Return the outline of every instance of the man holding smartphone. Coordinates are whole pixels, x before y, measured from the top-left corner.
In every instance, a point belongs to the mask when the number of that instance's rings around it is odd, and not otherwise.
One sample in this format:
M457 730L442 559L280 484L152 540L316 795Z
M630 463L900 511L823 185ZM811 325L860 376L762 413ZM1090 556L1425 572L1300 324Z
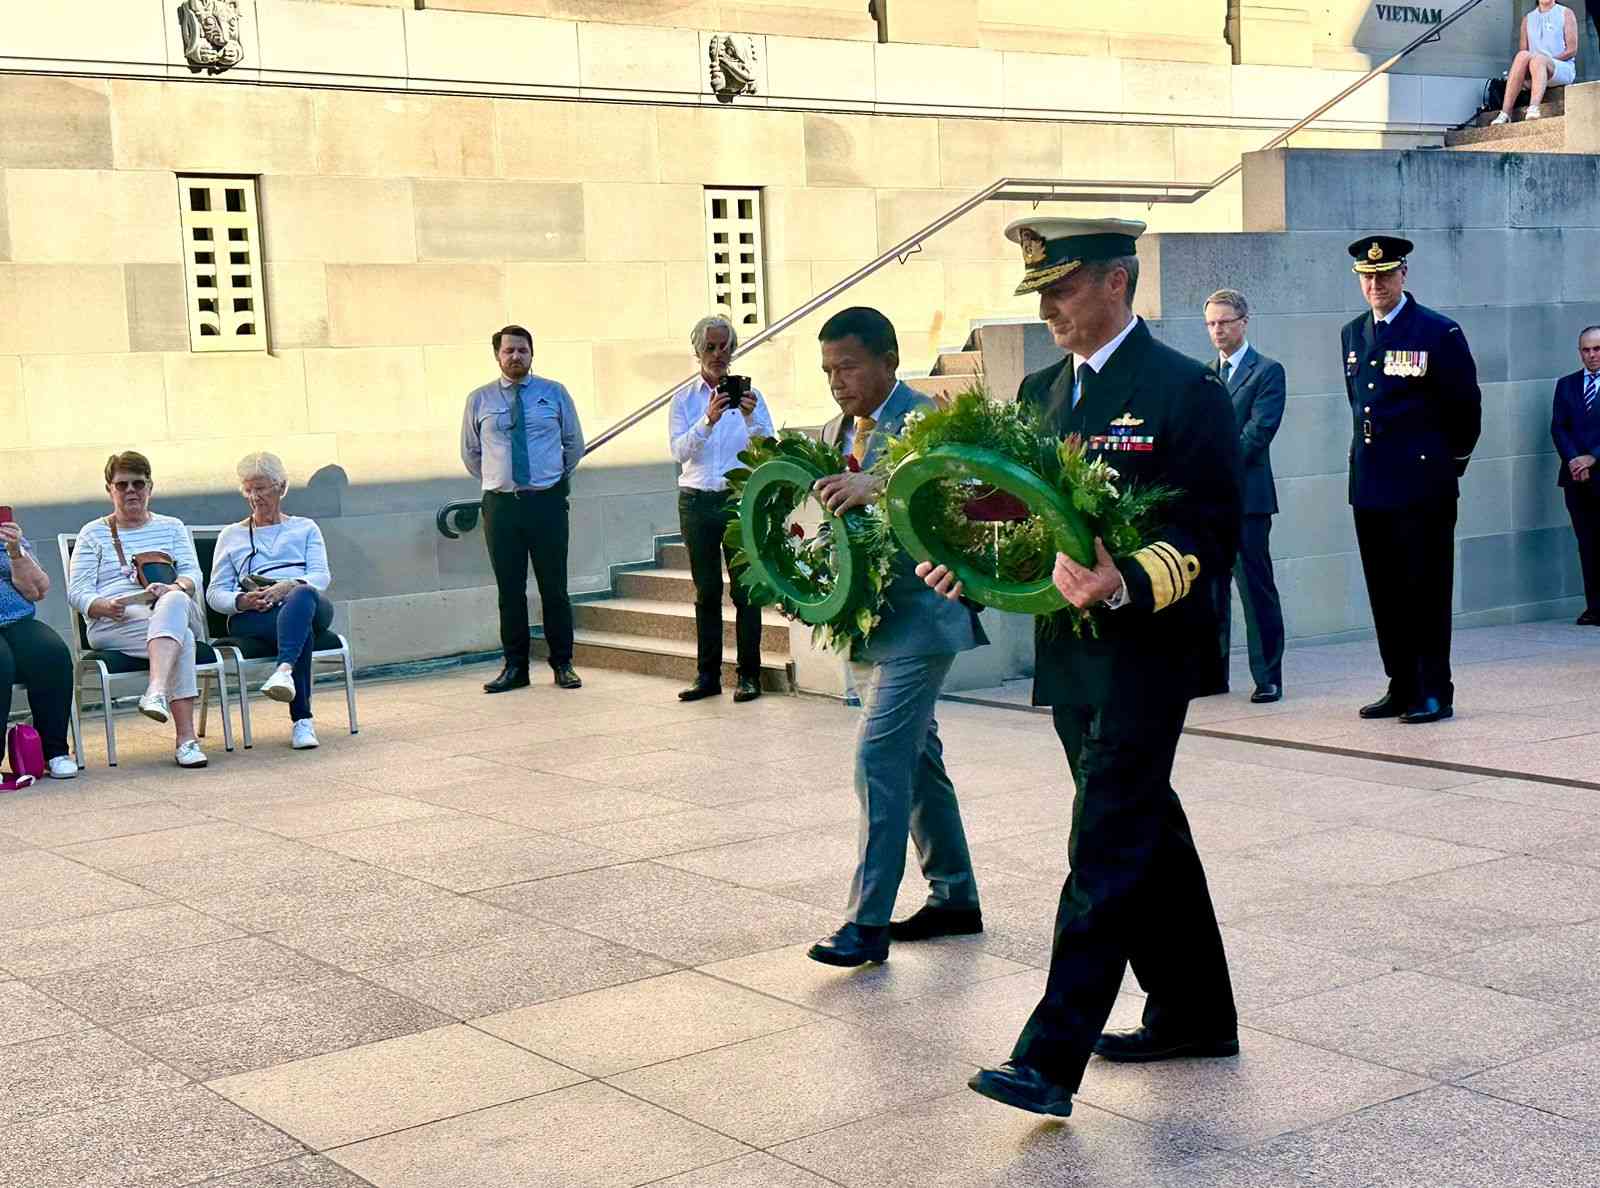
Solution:
M681 467L679 482L679 516L696 592L697 675L693 684L678 694L684 702L720 695L722 688L724 533L737 511L725 475L740 466L738 457L753 437L773 436L775 427L761 393L751 386L749 378L729 374L738 334L726 316L712 315L698 321L690 334L701 375L674 394L669 416L669 439L672 455ZM737 671L736 703L761 696L761 611L735 581L729 590L735 608Z

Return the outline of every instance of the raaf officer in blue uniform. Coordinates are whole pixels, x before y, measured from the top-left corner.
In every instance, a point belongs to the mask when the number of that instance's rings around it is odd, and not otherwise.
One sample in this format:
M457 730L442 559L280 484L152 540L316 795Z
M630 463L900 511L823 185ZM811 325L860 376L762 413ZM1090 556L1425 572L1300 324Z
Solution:
M1439 721L1453 714L1450 650L1454 541L1460 478L1465 472L1481 428L1481 396L1474 359L1459 324L1419 304L1403 289L1412 242L1395 236L1369 235L1348 247L1369 311L1348 323L1342 330L1345 379L1354 421L1349 460L1349 498L1382 661L1390 683L1384 697L1359 709L1361 718L1397 718L1408 725Z

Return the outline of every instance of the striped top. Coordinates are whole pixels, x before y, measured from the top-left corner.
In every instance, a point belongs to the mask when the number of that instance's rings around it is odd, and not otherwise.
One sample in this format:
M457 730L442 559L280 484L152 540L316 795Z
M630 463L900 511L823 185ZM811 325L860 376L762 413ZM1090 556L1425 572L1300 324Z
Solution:
M137 594L141 588L133 577L132 558L141 552L164 551L174 558L179 576L190 579L197 591L202 587L202 575L187 527L178 518L152 513L145 526L135 529L119 528L118 533L128 565L121 565L104 516L92 520L80 529L72 555L68 579L67 598L71 606L87 618L87 607L97 598Z

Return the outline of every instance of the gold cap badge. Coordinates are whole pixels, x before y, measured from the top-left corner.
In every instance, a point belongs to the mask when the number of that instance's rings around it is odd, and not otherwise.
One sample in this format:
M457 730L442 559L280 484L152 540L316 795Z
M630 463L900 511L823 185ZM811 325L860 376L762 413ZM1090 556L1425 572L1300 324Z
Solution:
M1024 264L1030 267L1040 264L1046 259L1047 252L1045 240L1037 232L1025 227L1019 231L1018 240L1021 247Z
M1383 257L1383 250L1377 242L1373 242L1367 253L1368 259L1374 262L1381 260Z

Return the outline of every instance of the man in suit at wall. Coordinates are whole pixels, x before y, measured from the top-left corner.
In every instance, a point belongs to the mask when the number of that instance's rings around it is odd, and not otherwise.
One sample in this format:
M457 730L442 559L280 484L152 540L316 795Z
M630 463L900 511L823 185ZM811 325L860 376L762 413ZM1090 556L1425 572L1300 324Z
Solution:
M1578 340L1581 369L1558 380L1554 391L1551 433L1561 462L1558 472L1558 485L1562 488L1577 541L1584 585L1585 609L1576 621L1578 625L1600 626L1600 496L1596 496L1597 482L1592 473L1600 450L1600 325L1585 327Z
M1206 327L1219 356L1212 366L1231 395L1243 467L1243 516L1238 555L1232 574L1218 574L1215 586L1222 671L1222 692L1226 692L1231 629L1231 591L1234 581L1238 584L1247 630L1249 662L1255 687L1250 700L1255 703L1275 702L1282 698L1282 662L1285 636L1280 602L1274 579L1269 544L1271 519L1278 507L1269 449L1285 411L1286 381L1283 365L1261 354L1248 341L1249 304L1242 292L1223 288L1207 298L1203 308Z
M887 958L890 941L911 941L983 931L978 893L955 791L944 765L934 709L941 687L957 653L988 643L974 609L940 598L916 576L911 558L901 550L895 556L880 624L850 661L863 706L857 741L855 785L860 804L858 864L852 880L846 922L836 933L812 946L808 956L827 965L854 966ZM822 368L842 414L826 427L823 436L862 468L819 480L816 490L822 504L837 512L873 503L882 495L883 480L869 472L890 437L899 433L908 413L934 407L932 400L897 380L898 348L893 324L875 308L853 307L831 317L820 330ZM914 842L930 891L928 901L909 918L890 924L903 873L908 835Z
M1092 567L1058 553L1053 578L1064 599L1095 614L1097 633L1080 637L1064 625L1041 620L1036 631L1034 703L1049 707L1075 783L1067 878L1060 897L1046 990L1003 1066L982 1070L968 1082L976 1092L1016 1108L1053 1116L1067 1116L1091 1052L1107 1060L1141 1062L1238 1054L1237 1019L1224 949L1195 843L1170 777L1189 701L1215 655L1216 625L1202 583L1232 568L1241 518L1239 442L1228 394L1213 371L1156 340L1131 308L1140 270L1134 242L1145 226L1136 220L1029 219L1012 223L1005 234L1021 247L1026 272L1017 294L1040 293L1040 315L1068 358L1023 380L1019 394L1056 436L1080 435L1091 454L1114 465L1124 481L1172 488L1146 548L1114 560L1098 540ZM1147 995L1140 1028L1102 1033L1129 964ZM949 598L961 589L942 566L923 565L917 572Z
M1450 651L1455 529L1460 485L1481 430L1481 396L1474 359L1459 324L1413 300L1404 288L1412 242L1400 237L1370 234L1348 246L1369 311L1347 323L1342 332L1346 383L1353 421L1349 479L1349 499L1381 657L1390 684L1384 696L1358 710L1364 719L1397 718L1405 724L1433 723L1453 715Z

